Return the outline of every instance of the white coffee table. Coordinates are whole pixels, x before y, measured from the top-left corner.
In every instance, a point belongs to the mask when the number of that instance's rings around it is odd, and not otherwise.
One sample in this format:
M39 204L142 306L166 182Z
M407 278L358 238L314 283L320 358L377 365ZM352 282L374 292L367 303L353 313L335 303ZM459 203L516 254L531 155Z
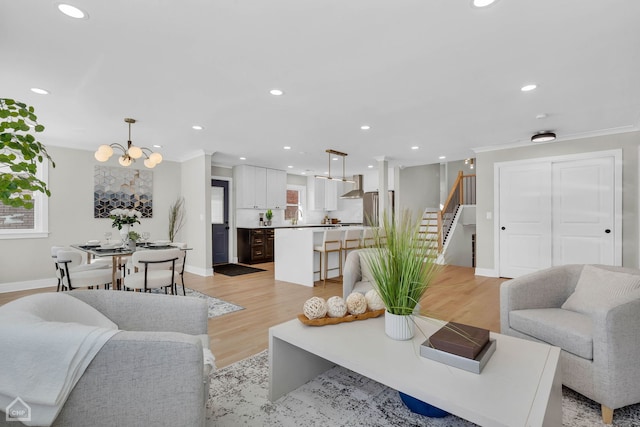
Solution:
M415 339L408 341L394 341L384 334L384 316L374 319L317 327L306 326L296 319L270 328L269 333L270 344L269 353L270 375L269 398L272 402L336 365L341 366L463 418L483 426L515 427L520 426L562 426L562 401L559 359L560 348L494 333L490 336L497 341L497 349L480 374L464 371L420 356L420 344L444 323L418 318L417 323L424 335L417 329Z

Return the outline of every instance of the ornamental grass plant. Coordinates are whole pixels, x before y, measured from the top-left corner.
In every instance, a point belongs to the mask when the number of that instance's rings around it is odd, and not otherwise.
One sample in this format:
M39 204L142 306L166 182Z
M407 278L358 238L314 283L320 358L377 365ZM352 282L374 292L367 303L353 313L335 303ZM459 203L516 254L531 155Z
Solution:
M437 252L434 241L425 239L425 234L421 232L421 225L419 221L414 221L409 211L405 210L397 219L391 220L384 215L381 227L374 229L374 246L365 252L365 260L374 281L374 286L384 303L388 312L397 315L412 315L416 306L430 285L441 266L435 263Z

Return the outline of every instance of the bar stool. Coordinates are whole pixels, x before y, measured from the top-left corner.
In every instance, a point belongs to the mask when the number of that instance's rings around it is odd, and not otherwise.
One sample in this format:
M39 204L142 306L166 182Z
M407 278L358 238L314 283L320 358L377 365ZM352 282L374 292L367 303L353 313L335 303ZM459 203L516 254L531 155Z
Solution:
M375 239L374 232L373 228L369 227L364 229L363 232L361 246L362 248L373 247L375 244Z
M342 253L344 256L345 261L349 251L352 250L359 249L361 246L362 234L362 230L358 229L347 229L344 234L344 237L342 243Z
M340 229L329 229L324 232L322 245L314 246L314 252L318 252L320 257L319 260L319 271L317 271L323 279L323 286L326 287L327 274L330 269L328 267L328 254L332 252L338 252L339 274L341 277L342 273L342 258L341 254L342 248L341 236L342 232ZM322 274L323 270L322 268L323 264L322 259L324 255L324 275Z

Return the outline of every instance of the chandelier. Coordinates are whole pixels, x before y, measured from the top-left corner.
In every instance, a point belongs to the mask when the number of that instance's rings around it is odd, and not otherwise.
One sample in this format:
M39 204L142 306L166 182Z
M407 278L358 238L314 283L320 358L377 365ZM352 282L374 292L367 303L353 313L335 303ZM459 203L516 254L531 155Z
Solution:
M329 158L328 169L328 176L322 175L315 175L315 178L339 181L351 183L355 183L355 181L346 179L345 174L345 159L348 154L343 152L340 152L332 149L328 149L324 151L328 154ZM331 155L341 156L343 161L343 169L342 178L331 177Z
M98 150L94 153L94 157L101 162L105 162L114 154L114 148L121 150L122 154L119 158L120 165L127 167L131 165L135 160L145 156L144 165L148 168L154 168L157 164L161 163L163 159L160 153L154 152L150 149L145 147L139 147L132 144L131 137L131 124L136 122L136 120L131 118L125 118L124 121L129 125L129 136L126 148L122 145L118 143L113 143L109 145L104 144L99 146Z

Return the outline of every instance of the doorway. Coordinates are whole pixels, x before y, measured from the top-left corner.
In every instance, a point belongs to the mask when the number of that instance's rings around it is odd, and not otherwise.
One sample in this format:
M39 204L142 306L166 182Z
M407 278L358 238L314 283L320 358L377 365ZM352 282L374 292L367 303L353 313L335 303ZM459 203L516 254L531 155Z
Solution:
M612 150L576 155L496 164L497 193L496 202L497 223L496 240L498 244L496 260L499 276L512 278L553 266L571 264L593 264L622 265L622 245L621 214L622 210L621 167L621 150Z
M212 235L212 249L213 265L225 264L229 262L229 182L222 180L212 179L211 196L211 213Z

